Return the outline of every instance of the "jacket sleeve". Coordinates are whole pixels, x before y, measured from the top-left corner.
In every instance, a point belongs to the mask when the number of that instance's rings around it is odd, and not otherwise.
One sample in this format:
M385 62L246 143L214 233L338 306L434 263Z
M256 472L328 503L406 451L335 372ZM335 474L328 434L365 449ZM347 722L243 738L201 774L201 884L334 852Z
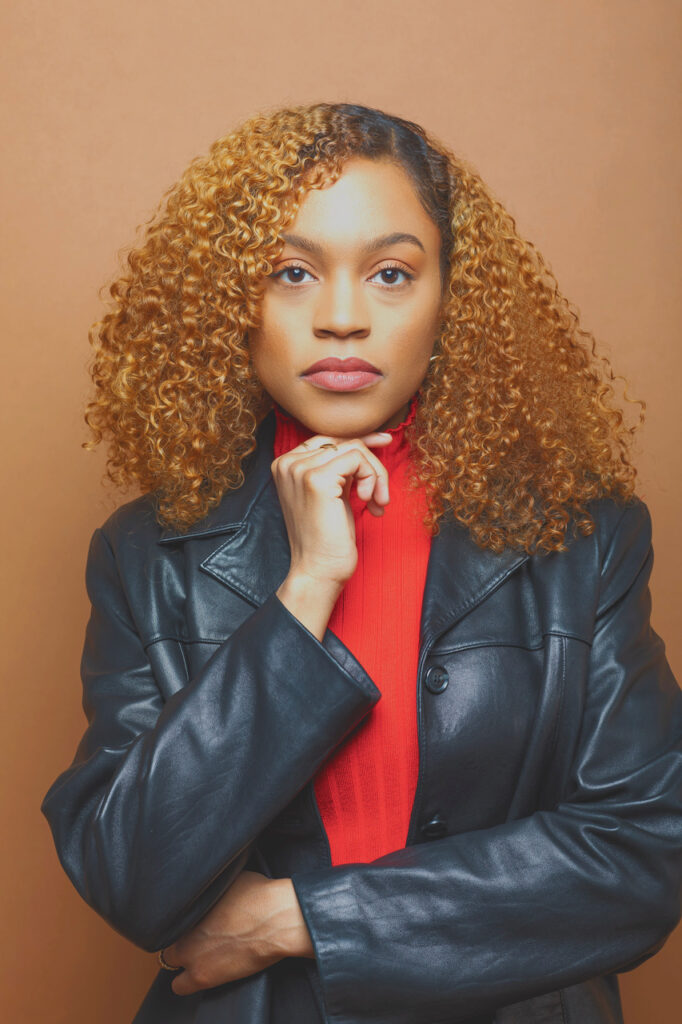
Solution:
M293 874L293 882L314 947L330 1024L425 1024L468 1017L601 975L631 969L658 950L680 919L682 868L682 694L667 664L663 642L650 626L651 520L645 503L625 508L603 559L581 729L566 793L555 807L492 828L458 834L392 852L366 864L357 863Z
M91 605L82 658L83 707L89 722L70 767L53 782L40 807L50 825L61 864L81 896L119 932L149 952L167 946L197 922L223 894L245 864L252 840L293 798L334 748L382 696L353 654L328 630L321 644L273 593L221 644L201 671L165 702L129 609L112 548L101 527L92 535L86 569L86 583Z

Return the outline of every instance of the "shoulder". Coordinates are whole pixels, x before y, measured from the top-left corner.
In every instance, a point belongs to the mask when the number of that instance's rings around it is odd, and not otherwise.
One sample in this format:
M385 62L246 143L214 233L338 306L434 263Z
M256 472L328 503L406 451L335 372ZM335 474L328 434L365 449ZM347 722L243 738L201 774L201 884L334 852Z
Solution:
M651 544L652 532L651 516L647 505L644 500L635 495L626 502L608 497L603 497L588 503L587 510L592 516L595 524L593 533L587 537L576 532L576 537L594 548L601 567L606 567L614 547L630 546L634 542L647 547Z
M595 520L595 533L598 539L599 557L599 608L603 611L621 597L643 570L649 576L653 564L652 521L648 506L641 498L634 496L626 503L619 503L609 499L600 499L589 508Z
M93 533L86 563L86 588L93 604L106 604L110 610L117 606L126 612L119 612L131 620L145 645L162 635L183 635L181 551L158 543L164 532L156 517L155 494L150 492L124 503L115 509Z
M626 501L603 497L588 503L587 507L595 526L590 534L582 534L574 523L570 525L565 551L530 556L526 569L531 579L541 620L546 631L568 632L589 642L593 636L595 618L624 595L643 570L649 571L652 563L651 518L646 503L638 496Z
M115 553L128 549L140 551L153 549L162 535L162 528L157 519L155 493L148 492L117 507L95 531L100 533Z
M86 575L95 577L103 572L113 577L118 577L126 589L159 574L154 569L168 554L158 542L164 532L157 519L155 493L149 492L116 507L94 531L91 537L87 559Z
M651 517L647 504L636 495L626 502L603 498L593 503L589 509L595 521L595 529L593 537L582 539L589 544L592 539L595 582L595 615L601 615L624 596L636 584L646 586L653 566L652 527Z

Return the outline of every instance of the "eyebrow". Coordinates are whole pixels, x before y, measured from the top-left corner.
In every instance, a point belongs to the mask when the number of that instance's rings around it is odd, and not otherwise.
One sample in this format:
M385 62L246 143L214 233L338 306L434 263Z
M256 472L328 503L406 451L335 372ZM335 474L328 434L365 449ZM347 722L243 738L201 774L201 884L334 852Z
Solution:
M362 255L367 255L385 247L403 242L410 243L417 246L425 253L424 247L420 240L414 235L406 232L393 232L369 240L359 248ZM324 255L324 247L314 241L298 235L283 232L281 236L288 244L308 251L320 257Z

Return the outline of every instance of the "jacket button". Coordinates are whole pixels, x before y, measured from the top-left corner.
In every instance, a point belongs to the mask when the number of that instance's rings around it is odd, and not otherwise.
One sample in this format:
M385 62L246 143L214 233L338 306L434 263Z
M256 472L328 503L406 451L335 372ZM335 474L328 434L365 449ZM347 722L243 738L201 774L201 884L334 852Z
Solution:
M425 684L428 690L436 694L441 693L447 687L449 680L449 676L447 671L442 665L434 665L427 670L425 678Z
M437 813L433 818L420 827L423 835L429 838L437 838L445 835L447 831L447 827L443 818Z

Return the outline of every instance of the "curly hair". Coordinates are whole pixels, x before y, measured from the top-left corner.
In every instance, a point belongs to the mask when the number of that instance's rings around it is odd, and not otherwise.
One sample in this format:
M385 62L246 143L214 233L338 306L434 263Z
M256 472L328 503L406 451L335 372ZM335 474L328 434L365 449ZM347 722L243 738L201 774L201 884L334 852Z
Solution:
M411 486L424 486L428 507L424 525L434 535L446 513L466 527L477 544L498 552L508 547L541 552L564 550L569 523L588 535L595 525L587 503L604 495L627 502L633 495L636 470L628 457L633 435L644 420L645 403L639 400L639 422L629 428L613 399L613 372L606 356L597 356L594 336L580 327L578 313L560 293L554 275L534 245L518 236L515 221L472 168L417 124L366 106L319 103L261 112L212 145L207 155L195 158L146 224L143 244L128 251L126 271L108 288L114 305L89 331L94 354L90 370L95 389L84 416L93 437L82 445L92 451L105 436L109 441L106 476L121 487L134 483L153 494L158 524L184 531L218 504L225 491L243 484L242 460L256 448L255 429L274 404L254 373L248 345L248 328L258 325L262 290L282 245L281 232L294 217L306 192L333 183L350 157L389 160L405 169L425 210L439 228L443 315L428 372L422 383L416 416L407 434L412 453Z

